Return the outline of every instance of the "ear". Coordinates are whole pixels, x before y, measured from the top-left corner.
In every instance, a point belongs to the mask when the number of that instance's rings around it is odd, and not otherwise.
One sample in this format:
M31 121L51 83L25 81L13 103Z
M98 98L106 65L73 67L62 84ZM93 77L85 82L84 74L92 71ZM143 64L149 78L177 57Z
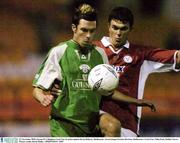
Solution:
M72 31L75 32L76 32L77 27L76 26L75 24L70 25L72 26Z
M108 30L110 28L110 24L109 21L107 27L108 25Z

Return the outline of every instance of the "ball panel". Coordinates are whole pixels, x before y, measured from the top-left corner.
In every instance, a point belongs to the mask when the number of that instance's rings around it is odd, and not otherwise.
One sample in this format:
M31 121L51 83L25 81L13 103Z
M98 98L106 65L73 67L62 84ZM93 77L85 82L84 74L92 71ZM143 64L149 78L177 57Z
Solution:
M94 91L98 90L100 87L103 79L102 78L99 80L95 83L94 82L93 89Z

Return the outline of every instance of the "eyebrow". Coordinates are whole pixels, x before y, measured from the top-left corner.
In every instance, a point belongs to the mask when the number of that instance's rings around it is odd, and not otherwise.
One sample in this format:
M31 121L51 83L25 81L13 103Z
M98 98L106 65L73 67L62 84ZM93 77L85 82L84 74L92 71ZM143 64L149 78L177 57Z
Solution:
M97 29L95 28L89 28L81 27L80 29L89 31L93 31Z
M127 25L123 25L122 27L112 24L112 27L120 29L128 29L128 26Z

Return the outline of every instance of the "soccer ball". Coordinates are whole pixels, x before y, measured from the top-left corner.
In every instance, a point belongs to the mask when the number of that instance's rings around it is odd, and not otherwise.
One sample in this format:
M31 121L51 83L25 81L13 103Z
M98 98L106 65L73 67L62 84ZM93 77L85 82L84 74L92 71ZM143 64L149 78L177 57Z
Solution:
M96 66L90 71L90 72L88 76L88 83L90 87L92 90L97 92L102 95L107 96L113 93L115 89L116 88L117 88L119 81L119 76L118 74L113 67L107 64L101 64Z

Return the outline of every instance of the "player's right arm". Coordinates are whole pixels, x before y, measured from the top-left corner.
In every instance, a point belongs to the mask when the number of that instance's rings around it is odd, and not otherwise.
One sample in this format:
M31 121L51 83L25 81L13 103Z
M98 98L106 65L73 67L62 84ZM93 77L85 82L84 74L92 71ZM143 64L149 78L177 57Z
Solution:
M58 94L59 96L61 91L60 88L60 81L62 80L61 69L60 64L59 66L59 61L61 58L65 50L65 48L61 48L61 46L57 46L57 47L51 49L43 63L42 63L38 72L37 72L33 81L33 88L34 86L33 93L33 97L40 103L45 107L51 104L54 99L55 98L56 98ZM56 85L56 84L59 84L58 89ZM56 81L58 82L55 82Z

